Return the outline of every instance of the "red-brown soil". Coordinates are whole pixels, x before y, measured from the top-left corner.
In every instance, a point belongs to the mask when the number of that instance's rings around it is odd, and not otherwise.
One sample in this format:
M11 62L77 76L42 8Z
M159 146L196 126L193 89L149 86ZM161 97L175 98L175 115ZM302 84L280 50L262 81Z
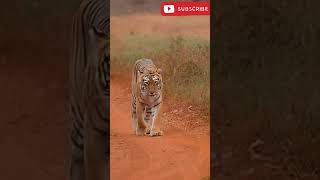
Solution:
M135 136L132 132L130 115L131 111L131 100L130 83L122 83L125 82L131 82L120 79L111 78L111 116L110 123L111 129L110 146L111 168L110 166L111 179L116 180L128 179L137 180L149 179L160 180L178 179L193 180L198 180L210 176L210 146L209 123L195 112L187 108L184 104L170 100L163 101L163 111L161 117L161 126L164 131L164 136L157 137Z

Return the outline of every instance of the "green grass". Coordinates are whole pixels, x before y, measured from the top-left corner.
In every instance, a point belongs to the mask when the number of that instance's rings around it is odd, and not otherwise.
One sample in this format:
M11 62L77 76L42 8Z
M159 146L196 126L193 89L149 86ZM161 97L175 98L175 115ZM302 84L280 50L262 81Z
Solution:
M210 48L208 40L180 36L170 37L135 35L128 35L117 41L111 40L111 73L113 74L122 73L120 74L127 73L130 77L133 64L137 59L144 58L151 58L159 68L163 69L164 88L165 96L168 96L182 99L197 106L209 114L210 90ZM114 48L112 48L115 43L121 43L121 50Z

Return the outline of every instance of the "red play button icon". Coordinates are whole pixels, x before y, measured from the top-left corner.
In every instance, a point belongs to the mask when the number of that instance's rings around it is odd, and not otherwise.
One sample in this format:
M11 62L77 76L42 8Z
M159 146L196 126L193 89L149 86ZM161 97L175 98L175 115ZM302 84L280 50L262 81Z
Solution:
M163 8L164 13L174 13L175 12L174 5L164 5Z

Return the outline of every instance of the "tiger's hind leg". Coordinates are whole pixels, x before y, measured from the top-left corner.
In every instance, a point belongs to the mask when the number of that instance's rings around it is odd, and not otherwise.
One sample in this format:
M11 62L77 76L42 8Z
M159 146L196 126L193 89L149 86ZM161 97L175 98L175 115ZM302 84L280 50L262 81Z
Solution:
M136 98L133 97L132 100L132 108L131 117L133 132L136 133L137 123L137 115L136 102Z

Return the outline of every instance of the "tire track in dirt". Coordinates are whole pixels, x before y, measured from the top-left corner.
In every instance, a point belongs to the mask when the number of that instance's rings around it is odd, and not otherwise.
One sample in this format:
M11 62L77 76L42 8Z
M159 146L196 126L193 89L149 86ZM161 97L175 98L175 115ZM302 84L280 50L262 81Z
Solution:
M178 179L181 180L199 180L210 175L210 139L209 135L200 135L187 133L183 130L171 127L164 129L164 136L160 137L147 137L135 136L131 128L131 122L130 115L131 111L130 84L124 85L119 80L115 81L111 80L111 98L110 102L111 106L111 116L110 123L111 129L110 146L111 150L110 155L111 158L110 163L111 180L121 180L125 179L132 180L141 180L145 179L162 180ZM165 116L160 120L165 120Z

